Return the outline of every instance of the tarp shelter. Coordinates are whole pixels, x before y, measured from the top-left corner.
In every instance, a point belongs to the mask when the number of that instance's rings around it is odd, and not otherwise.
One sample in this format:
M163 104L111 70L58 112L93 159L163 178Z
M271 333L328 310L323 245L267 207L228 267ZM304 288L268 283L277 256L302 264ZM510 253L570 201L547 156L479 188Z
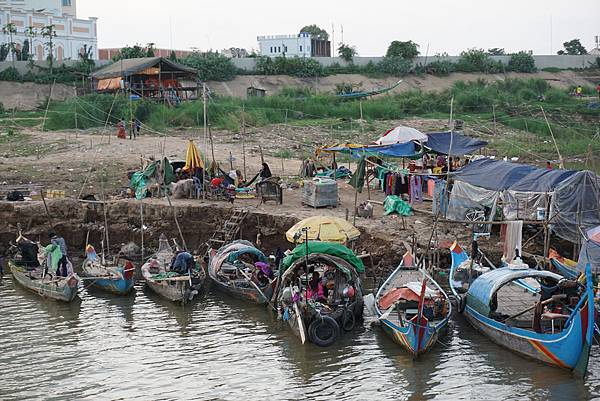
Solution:
M341 144L336 145L320 149L317 153L322 152L336 152L348 154L356 157L360 157L364 155L368 156L391 157L401 158L402 157L414 157L419 155L413 142L409 142L407 143L395 144L382 146L376 145Z
M375 142L378 145L383 145L404 144L413 141L424 142L428 142L428 136L425 134L411 127L402 126L398 126L388 131L380 138Z
M600 273L600 225L587 231L586 233L587 239L584 243L581 249L577 266L577 271L583 273L588 262L591 265L592 273L596 274Z
M148 58L137 58L120 60L97 71L91 75L97 91L102 92L112 92L123 89L131 89L131 92L143 97L154 97L167 98L171 96L182 96L184 92L197 92L197 70L174 62L168 59L160 57L150 57Z
M186 162L183 170L193 173L199 169L205 170L205 165L196 146L192 140L190 140L188 146L186 154Z
M459 156L473 153L489 144L485 141L468 137L457 133L445 132L440 132L438 133L428 133L425 147L430 149L436 153L446 155L455 155Z
M452 209L450 218L454 219L465 214L468 209L489 207L489 199L495 194L503 201L504 220L543 220L547 217L550 222L552 231L565 240L577 243L581 241L581 232L600 225L600 177L590 171L558 170L548 170L527 165L489 159L482 159L471 163L452 174L455 184L450 201L449 214ZM472 202L468 205L461 204L463 197L469 198ZM466 196L461 190L466 188L470 191ZM459 189L454 200L457 184ZM549 204L549 215L545 215Z
M307 246L303 244L298 245L295 249L282 260L280 275L284 272L298 260L304 258L307 254L307 247L308 249L308 254L316 253L330 255L338 257L346 261L354 267L357 272L361 273L365 271L364 263L348 248L343 245L335 243L315 241L309 241Z

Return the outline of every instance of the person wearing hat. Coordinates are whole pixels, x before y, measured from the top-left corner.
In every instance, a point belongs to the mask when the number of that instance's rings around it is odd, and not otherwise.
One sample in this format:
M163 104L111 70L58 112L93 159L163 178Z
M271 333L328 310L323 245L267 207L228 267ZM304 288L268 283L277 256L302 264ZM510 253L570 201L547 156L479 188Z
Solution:
M56 276L67 277L68 275L68 258L66 240L65 242L64 238L55 233L51 232L49 236L51 244L49 246L54 258L58 258L57 262L52 261L53 267L56 267ZM58 247L60 254L60 256L58 252L52 252L56 250L52 246Z

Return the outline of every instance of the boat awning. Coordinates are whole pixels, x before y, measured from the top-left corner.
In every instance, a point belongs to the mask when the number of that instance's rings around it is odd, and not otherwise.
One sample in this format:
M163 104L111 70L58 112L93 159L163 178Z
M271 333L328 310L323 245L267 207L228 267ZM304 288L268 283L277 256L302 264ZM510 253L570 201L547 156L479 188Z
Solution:
M441 132L437 133L427 133L427 140L425 146L434 152L439 154L460 156L463 155L470 154L488 145L489 144L485 141L473 138L462 135L455 132L451 134L450 132Z
M317 153L321 151L328 152L338 152L348 154L359 157L363 155L369 156L390 157L394 157L398 158L403 157L413 157L419 154L416 150L415 145L412 141L407 143L403 143L388 145L369 145L347 144L341 144L330 147L319 149Z
M308 241L308 254L314 254L312 253L331 255L342 259L349 263L357 272L361 273L365 271L364 263L348 248L343 245L335 243L315 241ZM280 275L284 272L297 261L305 257L307 253L307 246L304 244L300 244L289 254L282 260L280 271Z
M471 285L467 294L467 304L472 307L482 314L488 316L490 312L490 302L493 295L504 285L514 280L528 278L549 278L558 281L564 277L560 275L552 272L529 269L513 269L505 267L490 271L477 278Z

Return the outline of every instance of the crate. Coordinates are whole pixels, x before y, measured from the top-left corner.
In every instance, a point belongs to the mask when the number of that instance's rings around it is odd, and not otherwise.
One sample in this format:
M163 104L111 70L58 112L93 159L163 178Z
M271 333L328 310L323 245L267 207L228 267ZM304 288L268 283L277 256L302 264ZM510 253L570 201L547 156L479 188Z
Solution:
M314 178L316 179L304 181L302 203L309 206L317 208L320 207L337 207L338 203L338 189L337 182L331 179L325 178Z

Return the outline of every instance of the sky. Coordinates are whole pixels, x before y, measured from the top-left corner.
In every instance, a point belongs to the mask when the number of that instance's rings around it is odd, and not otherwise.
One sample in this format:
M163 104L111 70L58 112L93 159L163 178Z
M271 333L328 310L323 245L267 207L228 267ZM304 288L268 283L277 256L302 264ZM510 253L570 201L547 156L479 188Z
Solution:
M152 43L161 48L215 50L231 47L258 48L256 40L257 35L294 34L306 25L317 24L331 34L333 25L336 44L342 41L356 47L360 56L379 56L384 54L390 42L394 40L412 40L420 45L422 55L446 52L453 56L468 48L505 48L507 52L532 49L535 54L555 54L565 41L578 37L588 50L594 47L594 35L600 35L600 0L516 0L490 1L482 0L426 1L379 0L361 1L305 0L301 1L267 0L78 0L78 17L98 17L99 48Z

